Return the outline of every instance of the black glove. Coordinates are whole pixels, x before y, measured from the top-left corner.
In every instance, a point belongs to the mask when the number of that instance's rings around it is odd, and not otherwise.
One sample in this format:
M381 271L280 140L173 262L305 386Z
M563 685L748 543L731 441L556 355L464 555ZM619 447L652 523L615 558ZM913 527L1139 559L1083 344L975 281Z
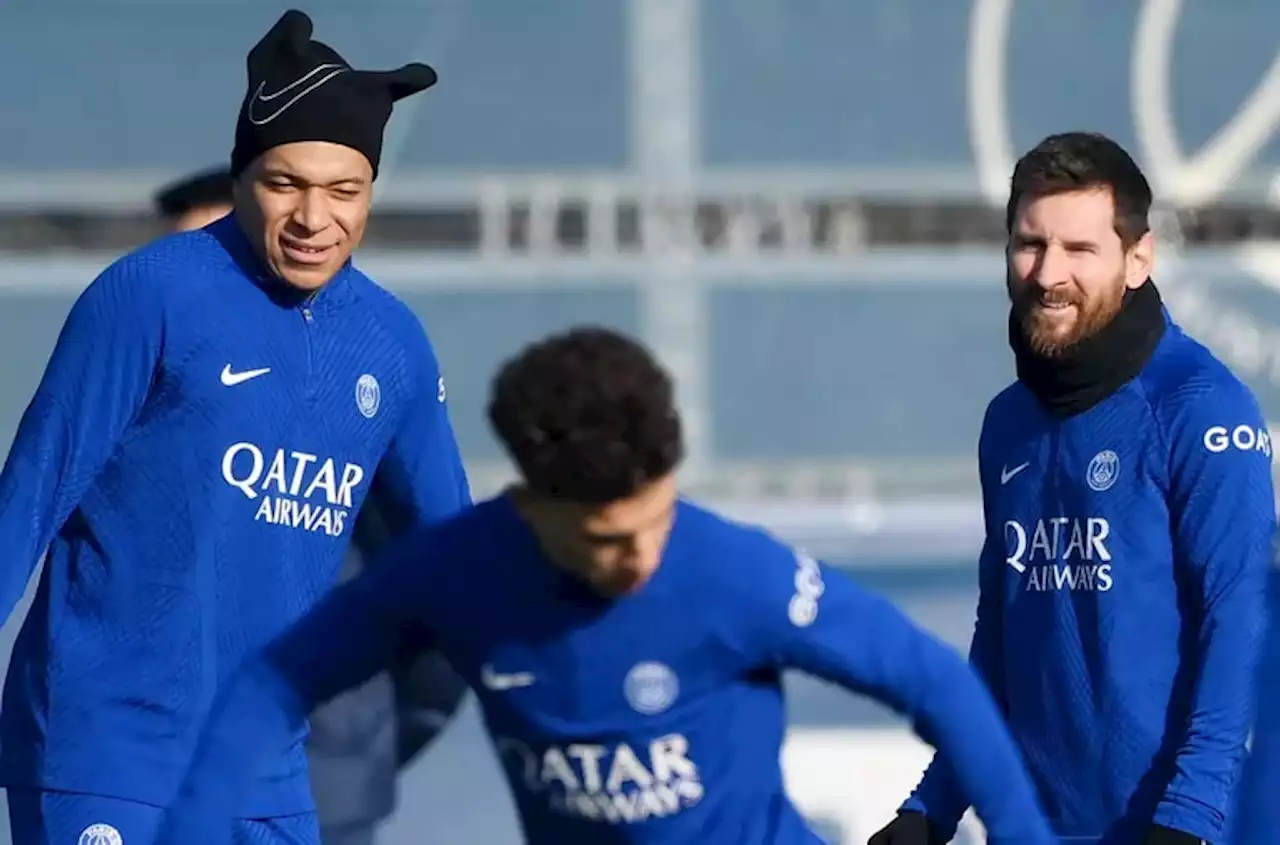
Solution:
M1144 845L1207 845L1205 841L1194 835L1158 824L1153 824L1144 840Z
M914 811L901 811L895 819L869 839L867 845L946 845L935 832L931 823L924 814Z

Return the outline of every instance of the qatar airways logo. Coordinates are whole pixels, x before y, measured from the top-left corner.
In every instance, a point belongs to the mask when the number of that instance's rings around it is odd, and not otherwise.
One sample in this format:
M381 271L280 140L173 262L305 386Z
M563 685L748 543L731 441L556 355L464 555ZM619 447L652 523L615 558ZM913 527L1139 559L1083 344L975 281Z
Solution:
M257 505L254 520L298 530L321 533L334 537L342 536L349 515L353 512L357 489L367 475L359 464L336 462L333 458L297 451L278 449L269 454L252 442L238 442L229 447L222 458L221 469L223 480Z
M1025 590L1039 592L1062 591L1108 592L1112 587L1112 555L1107 544L1111 531L1109 520L1101 517L1076 518L1060 516L1038 519L1032 527L1011 519L1005 522L1006 564L1025 578Z
M643 744L574 742L566 745L554 744L538 747L520 738L497 736L494 745L514 787L546 801L547 808L559 814L605 825L627 825L669 817L698 804L706 791L691 754L689 740L683 734L669 734Z

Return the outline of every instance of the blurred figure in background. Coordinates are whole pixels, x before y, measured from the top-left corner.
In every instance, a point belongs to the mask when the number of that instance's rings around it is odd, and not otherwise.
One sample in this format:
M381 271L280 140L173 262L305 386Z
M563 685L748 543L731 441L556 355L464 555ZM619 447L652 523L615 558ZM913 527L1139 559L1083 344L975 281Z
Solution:
M397 773L433 741L459 707L467 687L438 653L425 653L407 661L326 703L312 715L307 750L323 845L367 845L374 842L376 830L395 810ZM228 166L194 173L163 187L154 197L155 211L173 232L198 229L231 213L233 201L233 180ZM359 513L341 575L343 581L355 576L391 535L375 504L369 503Z
M154 209L171 231L188 231L198 229L231 213L233 205L233 181L229 167L213 168L190 175L163 187L154 197Z

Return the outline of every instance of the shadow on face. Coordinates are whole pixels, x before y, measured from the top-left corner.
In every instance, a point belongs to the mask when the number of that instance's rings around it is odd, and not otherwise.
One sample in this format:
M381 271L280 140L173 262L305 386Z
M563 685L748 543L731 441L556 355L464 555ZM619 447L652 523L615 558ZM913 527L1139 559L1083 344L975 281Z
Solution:
M602 595L617 596L638 590L649 580L660 565L674 520L677 495L674 473L646 485L631 496L604 505L589 505L518 495L515 499L518 508L537 536L544 550L558 566L576 575Z

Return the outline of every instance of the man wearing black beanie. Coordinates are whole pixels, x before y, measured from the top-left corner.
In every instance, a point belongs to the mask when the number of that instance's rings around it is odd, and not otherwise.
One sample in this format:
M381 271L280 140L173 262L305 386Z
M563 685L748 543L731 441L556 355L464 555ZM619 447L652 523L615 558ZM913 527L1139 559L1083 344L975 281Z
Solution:
M307 748L311 782L318 812L322 845L372 845L378 827L393 813L396 802L396 773L414 760L434 741L458 709L467 689L463 681L436 651L399 661L396 667L333 699L311 715ZM155 211L172 231L188 231L202 227L231 213L234 186L228 166L196 172L168 184L155 193ZM356 576L389 540L386 525L374 504L363 507L352 530L352 544L343 565L342 579Z
M311 22L302 12L288 11L250 52L247 61L249 84L239 115L231 158L231 175L236 181L236 217L259 259L275 275L297 288L313 290L322 286L338 272L362 238L369 214L373 182L378 173L384 130L395 102L434 85L438 75L427 65L411 64L390 72L355 71L329 46L310 39Z
M312 40L308 16L290 10L252 50L231 160L233 213L201 228L161 238L118 260L91 283L74 305L0 475L0 548L9 556L0 570L0 623L12 612L42 552L46 562L36 598L13 650L0 714L0 786L7 789L13 843L77 842L101 845L156 841L216 691L243 661L309 609L336 582L361 509L376 510L391 538L412 525L436 522L470 505L468 485L448 416L443 377L421 323L407 307L356 268L351 259L367 223L385 127L394 102L435 84L436 72L417 63L386 73L355 70L328 46ZM248 717L270 734L264 766L246 793L227 796L238 815L232 830L206 830L212 841L307 845L320 841L303 740L305 727L263 700Z

